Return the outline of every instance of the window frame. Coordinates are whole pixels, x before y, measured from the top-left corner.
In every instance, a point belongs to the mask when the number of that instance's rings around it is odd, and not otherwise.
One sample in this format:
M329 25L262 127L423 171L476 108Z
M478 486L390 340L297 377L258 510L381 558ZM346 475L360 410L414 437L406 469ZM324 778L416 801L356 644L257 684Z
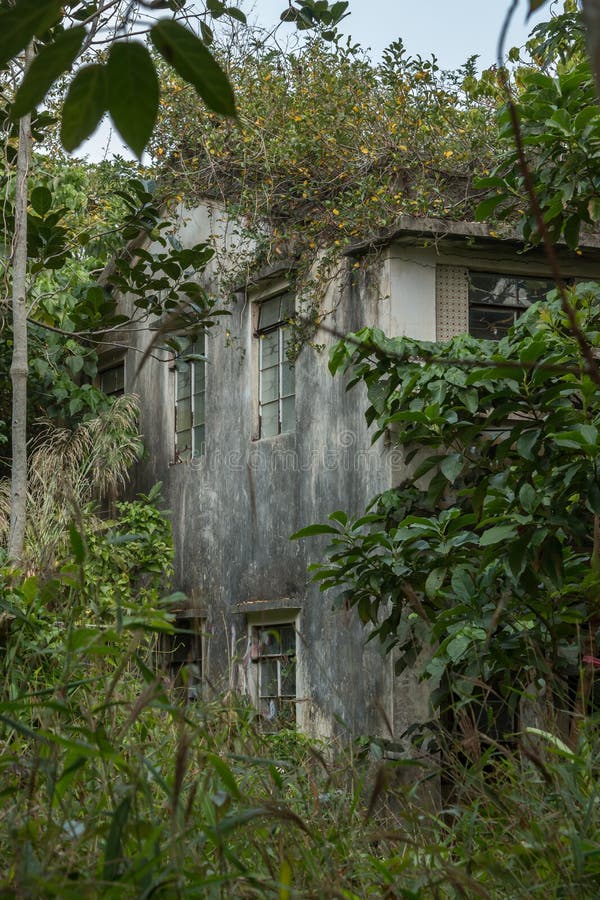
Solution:
M207 392L206 333L202 332L189 346L174 365L174 401L173 405L174 417L174 463L188 462L206 456L206 400ZM180 374L184 366L188 373L189 395L179 397ZM186 428L178 429L179 409L184 402L189 403L186 411L189 415L189 424ZM196 422L197 401L199 397L203 398L204 413L201 421ZM198 367L202 367L202 386L200 390L196 390L196 373ZM189 434L189 448L180 448L180 435ZM203 431L203 437L198 446L196 432L200 427ZM197 360L186 358L191 354L206 357L202 360Z
M536 300L527 301L527 292L519 283L524 281L537 282L549 285L547 293L555 286L551 276L476 268L468 266L467 273L467 320L468 334L477 339L484 339L497 341L501 340L514 325L521 314L527 310ZM472 299L472 275L482 275L515 283L517 294L517 302L511 303L496 303ZM507 316L511 316L512 320L509 325L499 325L499 332L496 337L491 330L489 335L476 334L474 325L472 321L472 312L484 312L489 310L493 315L502 312ZM522 304L518 302L519 294L522 290L525 295L525 300Z
M266 728L276 730L288 727L297 727L298 717L300 660L299 619L298 612L286 612L280 609L276 609L260 616L249 616L248 623L250 653L249 654L249 690L251 698ZM285 629L293 629L294 647L293 652L281 652L277 653L261 652L261 634ZM273 695L263 691L264 663L276 661L277 685L277 694ZM293 677L294 693L283 693L283 681L286 676L283 670L284 664L293 663ZM271 714L271 703L275 703L275 711Z
M126 361L125 356L121 355L116 357L101 359L99 362L96 381L98 388L101 391L108 397L116 399L126 394ZM117 386L117 388L107 391L104 389L103 380L107 374L116 371L122 371L122 387Z
M296 388L295 367L287 360L286 347L286 334L289 324L295 313L295 298L288 286L283 286L266 296L262 296L254 302L255 310L255 322L254 337L257 343L256 363L257 383L257 422L256 435L257 439L270 439L285 434L294 434L296 429ZM277 335L277 362L270 366L263 366L264 342L272 335ZM265 373L277 369L277 388L275 397L263 403ZM265 434L265 419L263 410L267 407L273 407L277 404L277 430L271 433ZM261 318L266 305L279 300L279 313L276 320L261 325ZM284 382L286 367L293 377L293 392L287 391ZM290 421L286 422L287 416L284 412L286 400L292 407L293 413ZM283 307L284 303L292 307L284 314Z
M159 645L160 660L159 665L167 673L173 686L187 703L202 699L204 691L206 654L206 614L203 610L191 609L183 609L175 612L175 632L162 635ZM177 658L181 645L185 649L186 659ZM185 641L189 637L189 649L185 647ZM192 666L198 670L194 674L191 670Z

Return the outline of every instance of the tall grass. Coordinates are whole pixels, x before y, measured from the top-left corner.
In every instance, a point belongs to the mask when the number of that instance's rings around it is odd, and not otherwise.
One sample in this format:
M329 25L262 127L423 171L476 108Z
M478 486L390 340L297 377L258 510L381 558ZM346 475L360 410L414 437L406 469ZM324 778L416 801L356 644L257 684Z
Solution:
M597 897L600 893L600 802L597 779L600 748L597 726L589 721L574 752L543 731L524 735L511 749L489 742L470 763L464 746L455 743L425 765L379 760L364 748L318 743L292 731L265 734L255 711L239 696L181 706L176 689L153 664L156 635L173 630L172 598L162 599L157 578L127 592L113 550L129 546L117 524L105 534L113 573L97 533L86 544L86 534L71 533L71 554L51 577L30 576L19 581L6 572L0 586L2 656L0 718L0 896L24 898L144 898L157 897L248 898L312 898ZM132 552L138 560L144 520L151 535L157 535L155 514L123 505L124 529L135 516L136 534ZM438 785L442 774L452 789L436 804L424 802L427 787Z

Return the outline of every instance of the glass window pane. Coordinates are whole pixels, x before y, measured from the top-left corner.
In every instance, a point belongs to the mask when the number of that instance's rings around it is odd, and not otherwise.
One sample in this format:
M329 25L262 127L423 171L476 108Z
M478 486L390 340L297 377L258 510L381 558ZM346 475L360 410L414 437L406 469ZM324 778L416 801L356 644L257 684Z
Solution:
M176 374L177 388L177 400L190 397L190 368L189 364L183 364L181 368L177 370Z
M277 364L279 360L279 332L276 330L268 334L260 336L261 357L260 358L260 368L264 369Z
M193 392L198 393L205 389L205 363L200 361L193 362Z
M261 655L281 655L281 638L280 634L281 626L274 625L272 626L264 626L260 631L260 651Z
M278 660L274 658L267 658L259 660L260 672L260 679L259 694L261 698L278 696L278 685L277 674Z
M189 460L191 457L191 431L184 431L178 433L176 436L177 453L180 460Z
M295 658L291 658L289 659L283 659L280 664L281 668L281 696L288 697L296 697L296 665Z
M263 404L277 399L279 395L279 367L276 366L262 371L260 378L260 391L261 401Z
M518 304L518 295L516 278L509 276L504 276L492 273L469 272L469 303L515 306Z
M100 388L102 392L109 396L121 396L124 392L124 363L120 363L110 368L106 369L100 373Z
M205 355L205 340L206 336L202 333L190 347L187 352L188 355Z
M280 311L280 298L278 296L268 300L264 301L260 304L259 317L259 329L264 329L273 326L279 321Z
M282 366L282 395L283 397L295 394L295 369L289 362L285 361Z
M528 306L535 302L545 299L546 295L549 291L553 290L555 286L554 282L546 279L539 279L523 278L519 280L519 294L520 304L524 306Z
M279 434L279 401L275 402L261 406L261 412L260 433L261 437L269 437Z
M189 401L184 400L177 403L176 412L176 429L178 433L190 429L192 423L191 420L191 405Z
M279 635L280 639L281 653L286 654L295 654L296 650L296 635L294 626L291 624L286 624L284 625L278 626Z
M497 309L491 308L471 308L469 311L469 332L472 336L484 339L499 340L507 334L508 330L514 323L516 319L516 311L509 309Z
M205 454L205 425L201 425L193 428L193 440L194 438L193 453L194 458Z
M205 424L205 392L195 395L194 400L194 419L193 423L195 426Z
M282 400L282 417L281 432L291 432L295 431L295 405L294 396L292 396Z
M280 321L285 321L294 317L294 295L291 293L287 293L281 296Z

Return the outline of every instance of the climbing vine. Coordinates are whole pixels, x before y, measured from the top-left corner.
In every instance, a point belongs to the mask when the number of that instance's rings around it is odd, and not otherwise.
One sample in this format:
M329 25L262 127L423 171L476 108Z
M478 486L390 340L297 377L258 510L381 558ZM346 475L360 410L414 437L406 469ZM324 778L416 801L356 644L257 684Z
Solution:
M299 297L303 299L304 317L318 324L320 293L338 270L345 250L356 241L396 228L405 214L462 220L473 216L473 176L484 173L494 158L497 136L493 115L498 91L493 78L486 74L488 89L482 91L473 58L455 73L441 72L435 59L408 58L400 41L391 44L376 67L357 46L314 39L292 52L267 47L247 55L231 53L227 71L235 89L239 120L223 120L199 105L192 90L171 74L165 73L159 121L150 148L172 200L190 206L203 197L223 202L253 242L252 267L293 260Z

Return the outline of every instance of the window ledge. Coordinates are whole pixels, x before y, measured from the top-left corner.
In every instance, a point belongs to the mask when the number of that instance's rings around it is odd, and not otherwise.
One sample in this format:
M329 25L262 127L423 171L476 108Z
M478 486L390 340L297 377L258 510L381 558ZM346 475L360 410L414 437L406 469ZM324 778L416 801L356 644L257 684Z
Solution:
M234 607L234 612L247 614L268 612L275 611L284 611L293 614L298 612L302 607L295 598L279 598L269 600L257 599L239 602Z

